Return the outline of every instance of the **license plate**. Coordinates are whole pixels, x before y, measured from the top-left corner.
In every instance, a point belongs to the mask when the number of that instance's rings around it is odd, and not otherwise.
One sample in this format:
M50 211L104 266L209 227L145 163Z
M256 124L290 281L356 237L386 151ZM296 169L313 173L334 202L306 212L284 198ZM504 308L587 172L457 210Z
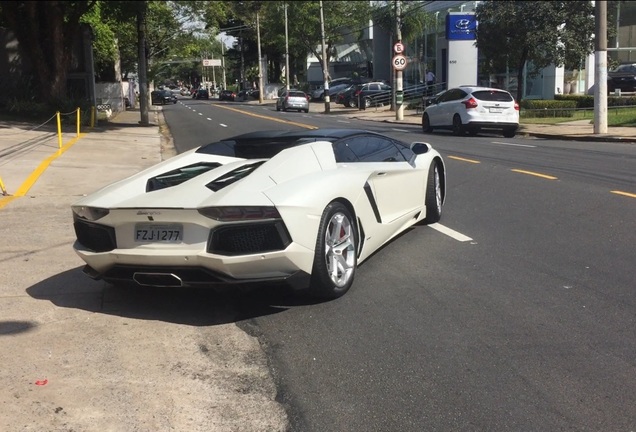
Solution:
M150 224L137 224L135 227L134 240L137 242L157 242L172 243L181 242L183 238L183 227L179 224L162 225Z
M503 111L503 109L501 108L490 108L489 111L491 113L502 113Z

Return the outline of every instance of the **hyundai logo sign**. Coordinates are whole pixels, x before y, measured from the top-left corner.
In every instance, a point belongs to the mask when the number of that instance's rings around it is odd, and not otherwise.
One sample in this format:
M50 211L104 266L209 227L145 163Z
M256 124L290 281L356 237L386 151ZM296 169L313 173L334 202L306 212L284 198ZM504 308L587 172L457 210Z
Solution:
M460 30L468 30L470 26L471 22L469 19L461 19L455 22L455 27Z
M477 37L475 33L477 25L476 19L474 13L451 13L446 16L446 40L473 40Z

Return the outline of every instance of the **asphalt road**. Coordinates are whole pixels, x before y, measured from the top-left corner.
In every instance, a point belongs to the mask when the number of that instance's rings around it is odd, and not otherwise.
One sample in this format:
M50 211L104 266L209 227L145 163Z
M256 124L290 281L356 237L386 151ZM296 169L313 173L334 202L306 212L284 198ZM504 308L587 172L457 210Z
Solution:
M270 359L270 367L294 431L555 431L631 431L636 429L636 252L636 200L621 193L636 193L636 147L632 144L570 142L490 136L458 138L442 132L424 136L419 128L345 119L339 116L278 112L271 106L186 100L163 111L178 152L224 137L260 129L328 127L353 127L383 132L406 141L427 140L445 156L448 174L448 193L440 228L418 226L396 239L359 267L353 288L340 300L314 304L282 291L254 291L230 298L239 326L259 339Z

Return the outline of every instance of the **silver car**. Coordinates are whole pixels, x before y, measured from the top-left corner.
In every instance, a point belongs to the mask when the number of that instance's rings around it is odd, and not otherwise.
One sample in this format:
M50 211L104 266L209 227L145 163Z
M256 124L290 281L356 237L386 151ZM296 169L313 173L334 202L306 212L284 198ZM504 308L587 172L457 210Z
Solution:
M283 111L292 110L303 111L308 114L309 110L309 100L307 96L304 92L297 90L284 90L279 96L276 103L276 110L278 111L282 110Z

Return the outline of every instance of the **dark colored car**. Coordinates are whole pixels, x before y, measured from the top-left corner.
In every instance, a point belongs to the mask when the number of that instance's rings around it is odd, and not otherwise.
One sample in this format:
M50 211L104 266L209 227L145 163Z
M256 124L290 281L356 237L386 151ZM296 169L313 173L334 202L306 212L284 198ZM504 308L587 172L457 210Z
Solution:
M336 94L334 102L354 109L357 105L354 99L354 92L362 86L362 84L353 84L342 91Z
M358 101L362 101L365 108L373 106L379 106L391 104L392 95L390 86L381 82L373 82L371 83L363 84L360 88L355 91L353 95L353 100L357 107Z
M222 101L226 100L229 101L234 101L236 98L236 94L234 91L230 90L222 90L219 94L219 100Z
M636 63L620 64L616 69L608 72L608 79L607 84L608 92L613 92L618 89L627 92L632 92L636 91Z
M177 104L177 97L169 90L156 90L151 92L151 104L154 105Z
M199 99L203 99L207 100L210 98L209 91L206 89L199 89L195 94L194 92L193 98L198 100Z

